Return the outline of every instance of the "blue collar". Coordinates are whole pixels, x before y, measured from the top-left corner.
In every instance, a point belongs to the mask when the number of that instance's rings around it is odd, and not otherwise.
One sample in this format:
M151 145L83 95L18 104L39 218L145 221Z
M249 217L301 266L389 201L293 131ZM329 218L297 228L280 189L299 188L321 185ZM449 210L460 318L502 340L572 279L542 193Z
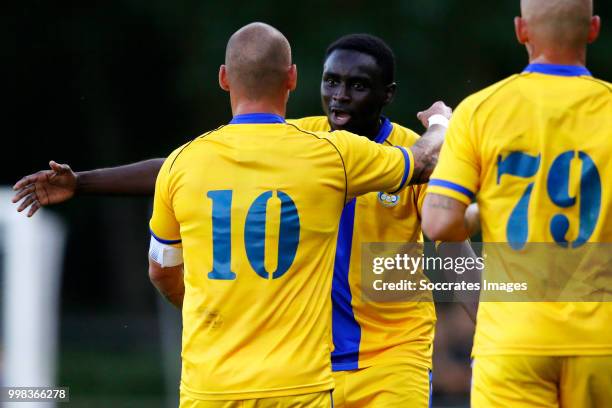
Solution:
M281 123L285 123L284 118L278 115L270 113L248 113L234 116L230 123L231 124L262 124Z
M383 116L381 116L382 122L381 126L377 135L375 139L373 140L377 143L384 143L384 141L388 138L390 134L393 129L393 126L389 119Z
M593 76L586 68L581 66L567 65L545 64L529 64L524 70L523 72L532 72L551 75L564 76L568 77L585 75L588 76Z

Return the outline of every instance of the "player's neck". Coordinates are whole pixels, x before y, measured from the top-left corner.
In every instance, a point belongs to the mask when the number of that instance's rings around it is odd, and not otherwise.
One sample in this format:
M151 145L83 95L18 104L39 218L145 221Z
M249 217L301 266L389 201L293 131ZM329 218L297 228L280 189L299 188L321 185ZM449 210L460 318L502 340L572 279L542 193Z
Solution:
M267 100L259 100L255 101L246 99L233 101L232 99L232 114L234 116L252 113L270 113L278 115L284 118L286 113L286 104L282 102L275 102Z
M379 133L382 126L382 119L378 120L368 124L366 124L362 127L358 129L352 130L350 131L361 136L364 136L373 141L376 139Z
M586 49L578 51L574 50L544 50L536 54L531 55L529 60L530 64L548 64L563 65L586 66Z

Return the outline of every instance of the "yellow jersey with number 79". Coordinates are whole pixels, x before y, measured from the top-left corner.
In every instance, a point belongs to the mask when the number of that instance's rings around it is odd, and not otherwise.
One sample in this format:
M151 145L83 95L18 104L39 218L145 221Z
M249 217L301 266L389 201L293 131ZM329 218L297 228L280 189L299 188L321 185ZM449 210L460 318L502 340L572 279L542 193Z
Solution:
M512 76L467 98L457 108L451 121L438 163L429 183L428 192L444 195L468 204L475 198L479 205L485 250L488 243L506 243L513 262L534 242L549 245L548 254L558 251L563 258L594 243L612 243L612 85L594 78L585 67L542 64L531 64L520 74ZM473 355L511 354L534 355L591 355L612 354L612 303L561 301L516 302L480 302ZM510 274L520 270L531 275L548 274L537 279L555 281L555 270L563 267L555 257L537 259L548 263L540 269L527 257L527 264L507 262ZM601 285L603 296L612 273L608 266L585 278L581 285Z
M277 115L261 113L236 116L230 123L193 140L172 153L161 168L157 179L153 212L150 224L152 235L161 242L182 246L184 262L184 284L181 393L191 398L206 400L236 400L286 396L325 391L333 388L330 363L331 343L331 285L338 224L345 203L354 197L372 191L396 191L410 181L413 165L410 151L402 148L383 146L347 132L308 132L287 123Z

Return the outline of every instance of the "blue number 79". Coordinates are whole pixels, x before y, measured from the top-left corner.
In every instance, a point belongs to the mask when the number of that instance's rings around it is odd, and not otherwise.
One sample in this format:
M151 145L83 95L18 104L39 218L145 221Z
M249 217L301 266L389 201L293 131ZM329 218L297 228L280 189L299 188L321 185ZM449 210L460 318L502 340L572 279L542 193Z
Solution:
M595 164L589 155L581 151L566 151L555 158L548 172L547 181L547 192L552 202L560 208L567 208L575 205L578 197L570 197L569 192L570 162L577 155L582 165L580 184L580 195L579 226L578 237L570 244L574 248L578 247L587 242L594 230L599 216L601 201L601 181L599 173ZM527 240L529 227L528 218L529 203L535 182L530 182L526 189L511 213L507 225L506 233L507 239L512 248L517 250L523 248ZM522 152L512 152L503 159L501 155L498 156L497 184L500 184L502 175L510 175L525 178L531 178L540 170L541 156L532 156ZM550 225L551 234L555 242L561 246L568 247L566 236L570 226L568 217L562 214L555 214L552 219Z

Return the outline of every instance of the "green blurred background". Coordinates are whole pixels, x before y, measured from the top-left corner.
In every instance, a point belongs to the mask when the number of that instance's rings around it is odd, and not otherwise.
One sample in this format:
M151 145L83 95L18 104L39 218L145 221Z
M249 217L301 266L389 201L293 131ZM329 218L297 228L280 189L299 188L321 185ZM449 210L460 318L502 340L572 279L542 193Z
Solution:
M12 184L20 177L46 167L50 159L70 164L76 170L116 165L153 157L163 157L180 144L230 119L229 98L217 85L218 66L223 61L226 39L239 27L253 21L263 21L278 27L290 40L299 72L299 85L289 102L289 118L320 114L319 85L324 50L333 40L346 33L365 32L381 36L396 51L398 92L394 103L385 111L390 118L419 132L423 131L414 114L439 99L454 107L466 95L520 70L526 65L526 52L515 40L512 19L519 11L519 1L447 0L389 1L339 0L305 2L253 1L214 1L109 0L102 2L56 2L25 0L11 5L14 14L5 25L15 36L15 45L4 56L7 65L15 68L15 81L6 81L11 95L9 127L10 164L2 173L2 184ZM166 385L168 367L176 367L178 358L163 359L162 343L176 341L178 330L160 328L159 314L175 314L159 301L145 274L150 198L83 197L52 209L69 225L62 288L59 384L71 387L73 407L162 407L174 402L176 384ZM469 349L471 325L458 310L447 305L440 307L434 381L436 406L460 406L466 403L469 381ZM612 35L608 21L612 14L612 2L598 1L595 6L603 21L601 39L589 49L588 67L596 77L612 80Z

